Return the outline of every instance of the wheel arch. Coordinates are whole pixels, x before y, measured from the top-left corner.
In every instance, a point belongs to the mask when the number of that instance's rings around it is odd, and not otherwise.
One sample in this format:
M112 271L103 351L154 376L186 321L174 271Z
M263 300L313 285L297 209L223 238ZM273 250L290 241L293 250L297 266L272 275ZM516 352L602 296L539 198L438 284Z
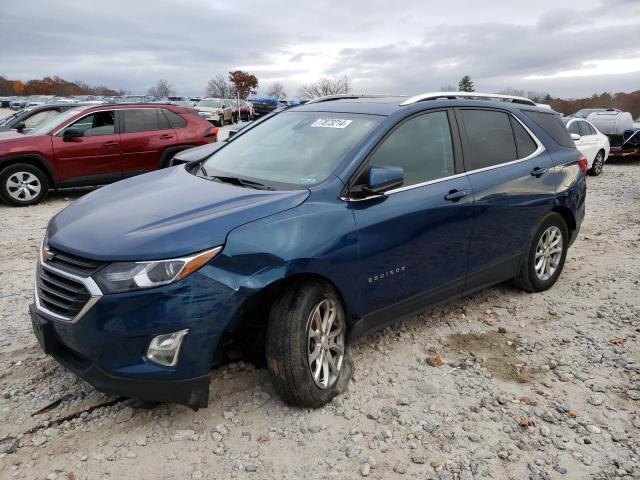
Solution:
M554 207L552 211L557 213L562 216L566 224L570 234L575 230L577 225L575 217L573 213L570 209L565 206L559 206Z
M28 164L38 168L44 172L49 183L49 188L55 188L56 186L54 171L49 162L42 156L38 154L22 154L18 155L13 155L1 158L0 160L0 171L4 170L7 167L17 164Z

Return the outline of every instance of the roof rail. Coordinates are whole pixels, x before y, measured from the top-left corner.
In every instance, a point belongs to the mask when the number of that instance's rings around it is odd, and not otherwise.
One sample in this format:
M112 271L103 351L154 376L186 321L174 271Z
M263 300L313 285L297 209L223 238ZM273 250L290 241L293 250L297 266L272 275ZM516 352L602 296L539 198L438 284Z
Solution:
M400 95L384 94L363 94L365 93L357 94L351 94L336 94L318 97L315 98L306 103L308 104L317 103L328 101L344 99L372 98L380 98L397 97Z
M446 99L494 99L532 106L536 106L536 103L528 98L510 95L472 92L465 92L459 91L457 92L433 92L420 94L409 98L400 104L402 106L408 105L427 100Z

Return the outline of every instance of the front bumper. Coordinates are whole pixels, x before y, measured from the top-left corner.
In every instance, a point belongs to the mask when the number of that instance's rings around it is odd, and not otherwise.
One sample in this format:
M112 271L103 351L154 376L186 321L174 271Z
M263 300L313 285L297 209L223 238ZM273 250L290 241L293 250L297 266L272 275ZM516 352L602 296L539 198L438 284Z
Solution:
M206 266L177 283L153 289L103 296L77 322L66 322L54 318L30 305L30 312L35 334L44 351L70 370L90 383L98 390L115 395L183 404L195 409L207 406L212 363L224 332L236 318L242 299L240 293L213 280L210 266ZM164 367L149 361L145 355L151 338L156 335L177 331L183 329L190 329L181 346L178 362L175 367Z

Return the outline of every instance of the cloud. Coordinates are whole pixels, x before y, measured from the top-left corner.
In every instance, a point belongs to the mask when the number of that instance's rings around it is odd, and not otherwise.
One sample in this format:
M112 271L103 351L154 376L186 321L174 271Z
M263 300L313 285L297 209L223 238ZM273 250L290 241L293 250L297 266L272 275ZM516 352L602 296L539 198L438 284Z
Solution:
M25 80L46 75L58 75L68 79L144 92L160 78L165 78L182 94L202 94L209 77L243 67L258 75L263 89L275 80L283 83L290 97L294 97L300 85L321 77L349 73L357 90L408 93L437 89L444 84L456 84L461 75L470 74L479 89L493 90L511 86L515 88L543 88L554 94L574 95L589 94L597 89L616 90L639 88L628 68L616 70L616 61L640 59L637 26L640 21L640 3L635 0L571 0L558 9L556 0L537 0L535 8L507 0L483 2L460 0L454 4L406 0L401 6L388 2L365 0L318 0L302 4L288 0L228 2L213 2L206 0L111 0L107 2L23 0L4 4L0 18L0 42L3 46L0 74ZM610 66L613 70L602 76L600 70L585 71L588 63ZM572 87L569 79L580 77Z

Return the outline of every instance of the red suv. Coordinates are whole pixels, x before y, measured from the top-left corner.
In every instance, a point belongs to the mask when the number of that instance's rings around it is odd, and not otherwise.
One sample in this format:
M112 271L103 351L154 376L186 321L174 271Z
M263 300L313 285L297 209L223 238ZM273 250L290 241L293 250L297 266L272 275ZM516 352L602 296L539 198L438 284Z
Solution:
M175 154L182 150L217 141L218 130L192 110L180 106L152 104L146 105L119 104L115 105L80 106L59 114L46 121L26 135L15 133L0 133L0 195L7 203L18 206L34 205L44 199L49 189L105 184L167 166Z

